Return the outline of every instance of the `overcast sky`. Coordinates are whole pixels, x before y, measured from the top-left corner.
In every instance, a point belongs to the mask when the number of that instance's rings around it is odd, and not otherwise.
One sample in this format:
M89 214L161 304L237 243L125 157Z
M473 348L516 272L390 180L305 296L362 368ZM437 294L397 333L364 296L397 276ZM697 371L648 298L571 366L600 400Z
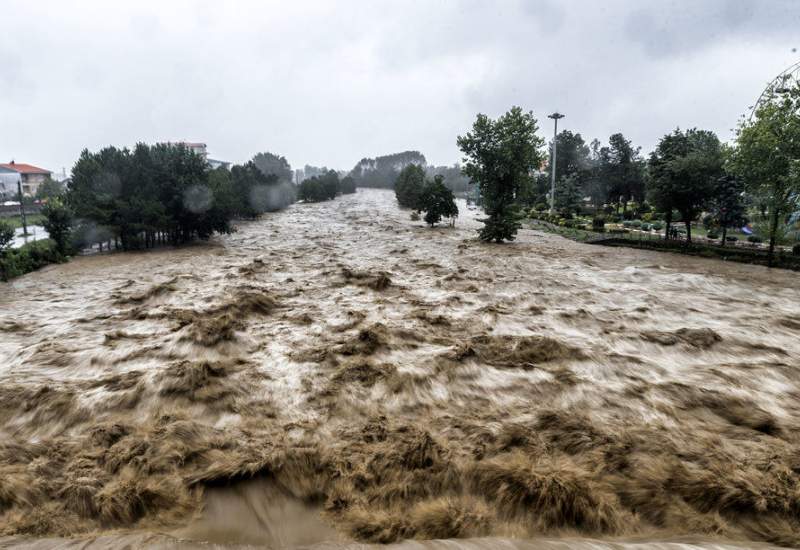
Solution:
M555 0L242 1L138 0L134 2L62 0L0 0L0 163L14 159L55 170L70 169L81 149L146 142L186 140L207 142L211 157L240 162L265 149L286 156L294 168L307 163L349 170L360 158L413 149L421 150L432 164L450 164L460 159L455 136L468 130L478 111L495 117L516 104L536 113L543 137L550 138L553 123L545 116L557 109L567 114L562 127L604 140L619 130L648 152L662 135L678 126L712 129L727 141L737 120L772 77L800 58L800 0L561 1Z

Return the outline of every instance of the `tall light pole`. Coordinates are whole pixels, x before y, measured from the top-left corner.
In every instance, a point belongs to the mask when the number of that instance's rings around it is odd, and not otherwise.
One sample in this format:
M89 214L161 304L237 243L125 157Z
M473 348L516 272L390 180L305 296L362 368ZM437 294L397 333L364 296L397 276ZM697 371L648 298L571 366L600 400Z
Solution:
M549 213L552 214L554 210L556 171L557 145L557 132L558 120L565 117L565 115L555 112L547 117L554 120L554 135L552 151L551 168L551 181L550 204L550 209Z

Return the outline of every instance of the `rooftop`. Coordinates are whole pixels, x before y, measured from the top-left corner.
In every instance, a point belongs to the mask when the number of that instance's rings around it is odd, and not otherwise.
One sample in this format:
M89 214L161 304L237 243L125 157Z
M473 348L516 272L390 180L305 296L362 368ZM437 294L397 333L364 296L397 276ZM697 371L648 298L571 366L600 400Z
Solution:
M29 164L21 163L17 163L13 161L10 163L0 163L0 168L4 168L10 170L23 174L41 174L48 175L52 173L50 170L43 169Z

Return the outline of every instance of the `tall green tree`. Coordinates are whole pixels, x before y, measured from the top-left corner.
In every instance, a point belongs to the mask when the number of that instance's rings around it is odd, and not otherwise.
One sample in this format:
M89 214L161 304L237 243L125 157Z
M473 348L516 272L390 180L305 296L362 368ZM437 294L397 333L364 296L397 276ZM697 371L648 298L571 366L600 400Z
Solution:
M569 219L580 213L582 202L582 196L581 187L578 174L572 173L560 179L556 186L555 200L554 203L555 208L562 217Z
M63 184L48 177L37 189L36 194L36 198L40 200L47 200L54 198L60 197L65 193L65 188Z
M479 234L481 240L500 242L514 239L520 226L514 206L518 194L525 184L531 180L533 172L541 166L544 140L536 134L538 127L532 112L524 112L516 106L496 120L491 119L485 115L478 114L471 131L457 139L457 143L464 156L463 171L473 181L478 183L484 203L484 209L488 217L482 220L484 225Z
M69 209L60 198L55 197L50 199L41 211L45 218L43 225L44 229L48 232L49 237L56 243L56 247L59 253L64 257L68 252L68 246L72 224L72 217Z
M725 174L716 180L708 209L713 219L714 224L722 230L722 246L726 246L727 228L737 226L741 227L745 223L744 186L741 179L731 174Z
M279 183L291 183L293 178L293 173L290 165L285 157L268 152L263 152L255 155L252 160L256 167L266 176L275 175Z
M458 215L458 208L455 202L453 192L444 184L444 175L436 175L432 181L428 179L423 190L420 202L420 210L425 212L425 220L431 227L440 222L444 218L455 219Z
M723 172L723 158L721 145L716 135L711 131L691 129L684 132L677 129L672 133L664 136L649 159L650 183L650 199L656 207L668 213L667 226L668 230L671 222L671 212L673 208L679 211L686 226L687 242L691 242L691 222L698 216L700 212L709 206L715 192L717 183Z
M743 120L738 129L732 160L733 169L743 180L747 193L762 206L768 221L769 243L769 264L772 265L776 241L785 218L800 205L800 111L800 84L788 89L782 85L769 91L765 99L756 110L751 120Z
M640 148L635 146L619 132L610 136L608 146L602 147L599 151L599 176L602 180L606 196L606 204L617 203L622 204L623 214L627 211L627 205L629 201L643 202L645 193L645 164L640 154Z
M579 189L577 194L582 194L584 188L588 182L591 170L590 148L586 144L580 133L574 133L569 130L564 130L556 136L557 151L556 162L556 175L557 179L556 194L556 201L558 200L559 184L563 178L572 178L571 182L575 182ZM547 176L547 182L551 182L552 174L552 167L549 162L546 172ZM552 158L552 141L549 146L549 158ZM540 197L546 200L547 197Z
M396 179L394 185L396 198L400 206L404 208L410 208L416 210L421 210L421 201L425 185L425 170L420 164L409 164L401 170Z

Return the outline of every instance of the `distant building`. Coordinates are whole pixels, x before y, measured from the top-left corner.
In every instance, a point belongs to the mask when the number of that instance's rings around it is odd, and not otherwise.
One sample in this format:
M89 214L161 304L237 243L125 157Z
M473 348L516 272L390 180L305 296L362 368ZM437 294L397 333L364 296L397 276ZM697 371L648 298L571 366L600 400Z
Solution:
M17 182L21 183L22 193L25 196L35 196L38 190L39 186L52 176L52 172L32 165L21 163L17 163L13 160L9 163L0 163L0 193L13 195L17 193Z
M207 160L208 155L207 150L207 144L198 142L189 142L182 141L174 144L177 145L182 145L193 152L197 154Z
M231 162L219 160L215 159L207 158L207 162L208 162L212 169L223 168L229 171L231 164Z
M232 163L216 159L212 159L208 157L207 144L199 142L191 142L181 141L179 142L169 142L173 145L178 145L183 146L200 156L207 161L212 169L222 168L229 169Z

